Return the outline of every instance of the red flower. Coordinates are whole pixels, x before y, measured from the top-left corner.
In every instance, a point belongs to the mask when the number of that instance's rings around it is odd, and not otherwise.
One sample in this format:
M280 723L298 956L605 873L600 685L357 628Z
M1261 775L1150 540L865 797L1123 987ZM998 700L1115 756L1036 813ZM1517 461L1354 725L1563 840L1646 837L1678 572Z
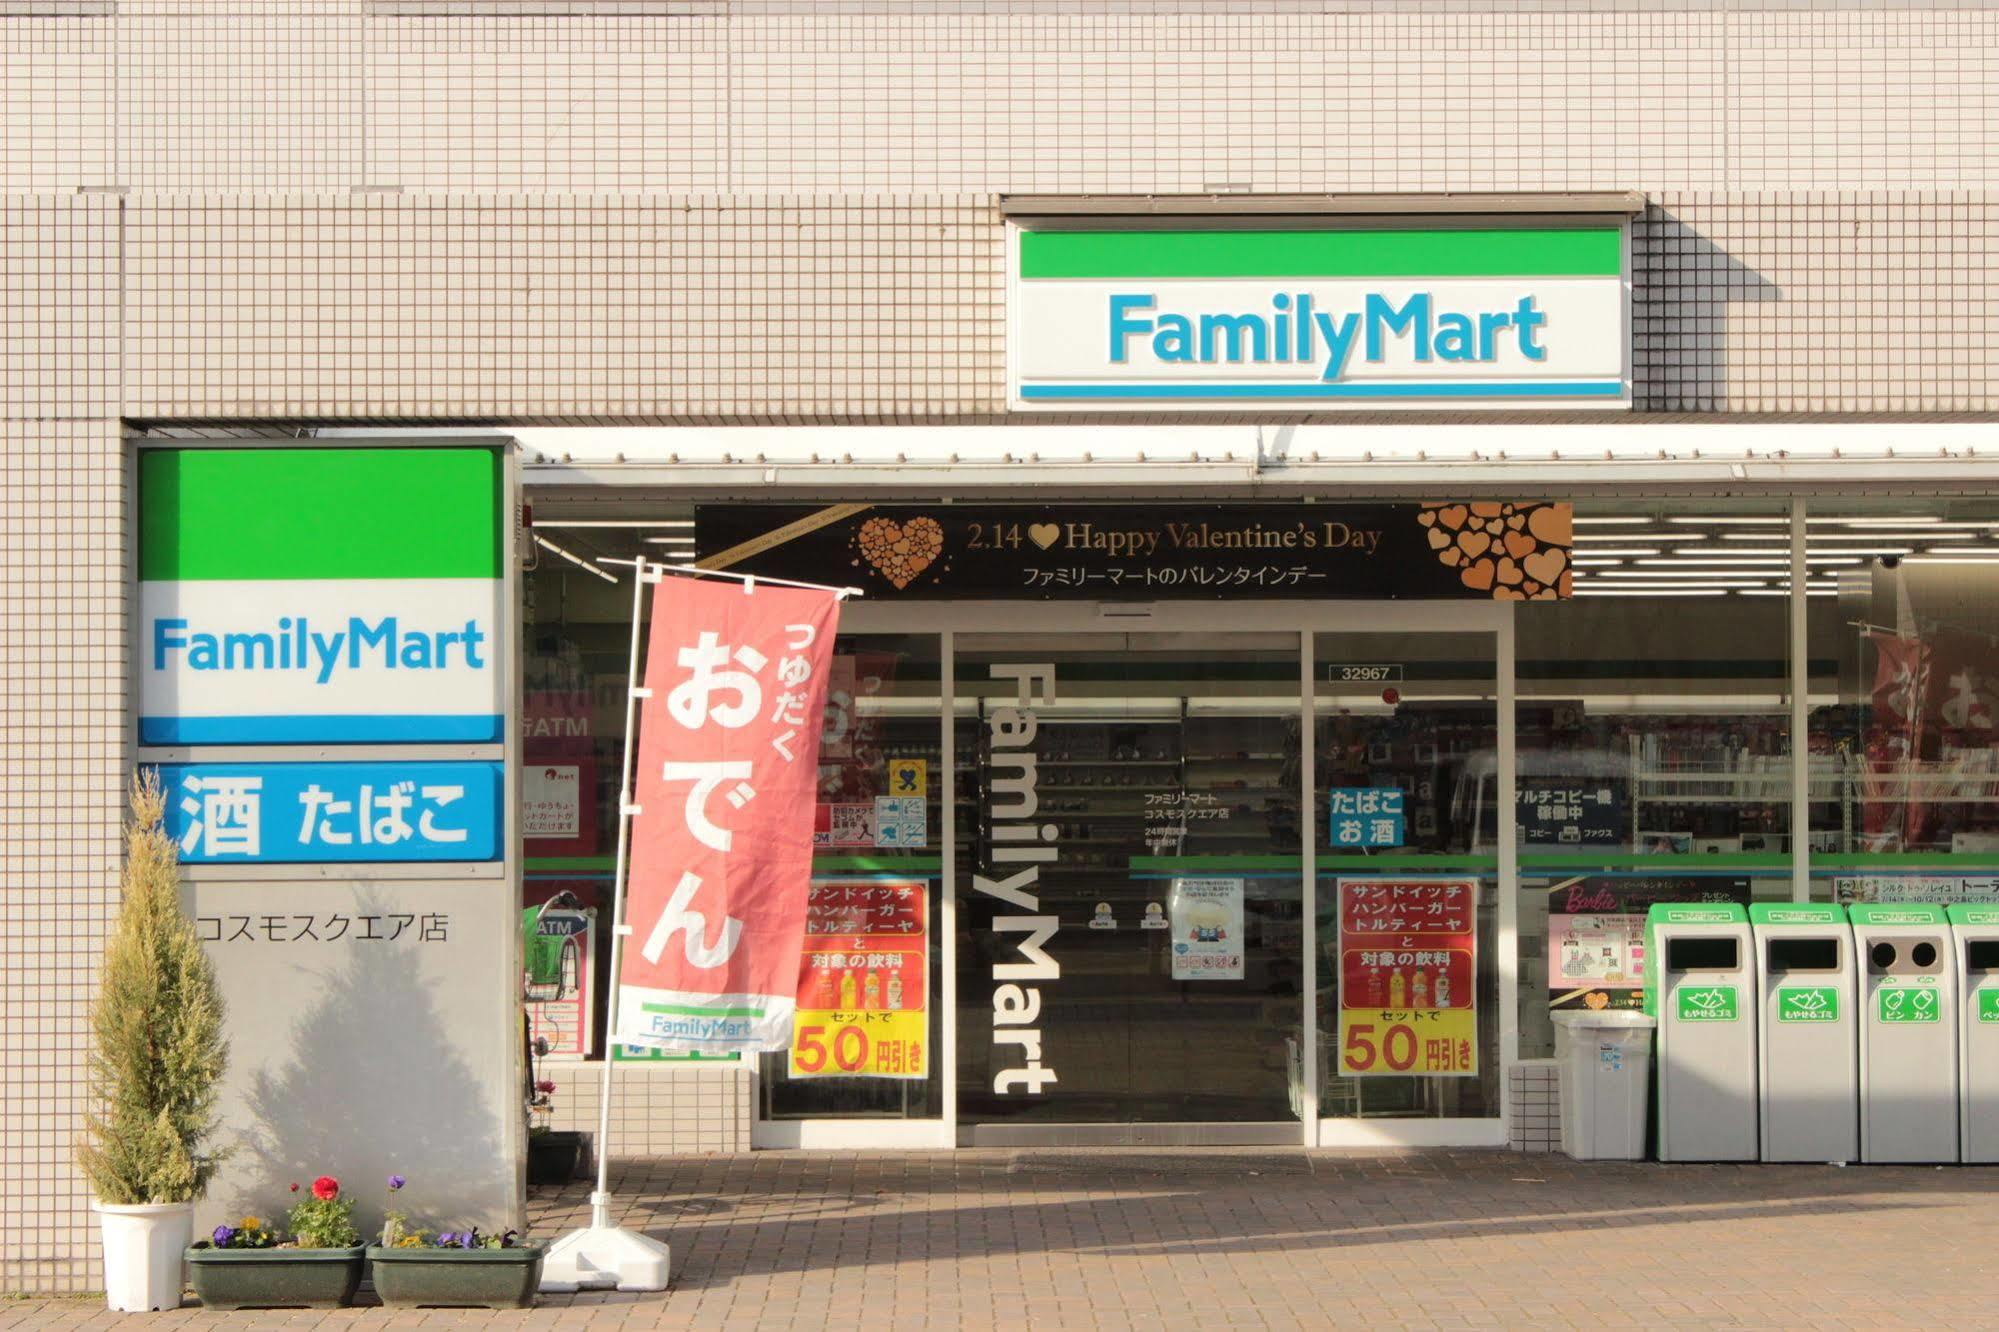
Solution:
M555 1083L551 1080L545 1080L536 1083L536 1090L544 1094L552 1094L557 1088Z
M329 1176L320 1176L313 1182L312 1191L315 1198L321 1200L332 1200L338 1196L339 1188L337 1180Z
M300 1187L298 1183L294 1182L289 1185L290 1192L294 1193L298 1192Z

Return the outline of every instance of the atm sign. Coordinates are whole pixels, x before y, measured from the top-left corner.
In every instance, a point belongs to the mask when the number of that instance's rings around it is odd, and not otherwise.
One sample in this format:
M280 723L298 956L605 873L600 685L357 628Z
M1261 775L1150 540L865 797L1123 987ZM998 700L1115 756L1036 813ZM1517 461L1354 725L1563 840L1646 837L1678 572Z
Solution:
M1838 990L1835 986L1782 987L1777 991L1778 1003L1777 1021L1784 1023L1835 1023L1839 1016Z
M1680 1022L1708 1022L1735 1021L1738 1017L1737 987L1730 985L1713 985L1709 986L1680 987L1676 992L1677 1017Z

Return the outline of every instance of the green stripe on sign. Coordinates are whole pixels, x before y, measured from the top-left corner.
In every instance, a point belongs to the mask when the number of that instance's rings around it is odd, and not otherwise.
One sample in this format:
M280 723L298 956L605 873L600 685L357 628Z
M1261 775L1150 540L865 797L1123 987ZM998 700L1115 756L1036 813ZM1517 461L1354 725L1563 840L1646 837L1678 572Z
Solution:
M1621 276L1622 246L1619 228L1531 229L1506 228L1469 230L1108 232L1024 231L1021 236L1020 275L1024 278L1387 278Z
M764 1010L753 1008L710 1008L649 1003L641 1003L642 1012L669 1015L736 1018L760 1018L765 1016Z
M469 447L442 449L362 448L156 449L139 454L139 575L142 580L498 578L502 570L502 457L496 449Z

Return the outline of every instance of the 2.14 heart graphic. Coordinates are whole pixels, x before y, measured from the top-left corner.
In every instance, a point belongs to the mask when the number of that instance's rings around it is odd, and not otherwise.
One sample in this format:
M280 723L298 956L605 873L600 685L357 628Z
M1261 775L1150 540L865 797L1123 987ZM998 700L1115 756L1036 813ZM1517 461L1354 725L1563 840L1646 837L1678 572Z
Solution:
M862 556L898 590L904 589L936 560L944 546L943 529L936 520L921 515L902 522L878 516L867 519L858 529L855 539Z

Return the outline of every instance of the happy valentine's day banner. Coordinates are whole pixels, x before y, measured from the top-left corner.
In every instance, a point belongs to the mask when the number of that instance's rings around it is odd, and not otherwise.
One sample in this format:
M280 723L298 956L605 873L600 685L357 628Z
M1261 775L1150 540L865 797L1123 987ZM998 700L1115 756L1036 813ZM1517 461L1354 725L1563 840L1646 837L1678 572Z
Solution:
M697 556L705 566L778 577L851 582L875 597L1069 599L1557 599L1570 595L1571 507L1537 500L1474 502L1170 506L954 504L832 507L702 506L696 513Z

